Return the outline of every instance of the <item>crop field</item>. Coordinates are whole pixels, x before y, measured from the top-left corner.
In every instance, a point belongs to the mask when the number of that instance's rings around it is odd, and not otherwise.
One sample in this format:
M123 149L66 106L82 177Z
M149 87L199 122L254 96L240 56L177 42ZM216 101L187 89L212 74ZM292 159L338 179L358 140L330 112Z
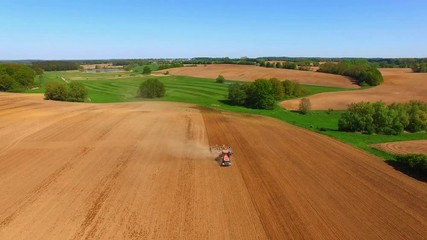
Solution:
M384 151L389 152L395 154L409 154L413 153L418 154L426 154L427 156L427 140L417 140L413 141L407 141L393 142L378 144L374 144L373 147L380 149Z
M427 102L427 73L413 73L411 69L380 69L380 70L384 77L384 83L379 86L367 89L356 91L347 91L331 93L322 93L309 97L312 104L312 109L319 110L333 109L337 110L342 109L346 109L348 104L355 102L368 101L373 102L381 100L386 103L401 102L407 102L411 100L418 100ZM280 105L288 109L298 109L299 99L283 101Z
M309 71L304 71L270 68L260 67L249 65L223 64L213 64L211 65L200 65L196 67L185 67L163 70L158 72L168 72L173 75L215 79L219 75L223 75L226 79L244 81L253 81L260 78L268 79L271 78L277 78L280 80L296 80L302 84L311 85L345 88L359 88L359 86L353 83L352 79L347 77L324 73Z
M245 239L300 239L304 238L347 239L424 239L427 234L427 189L425 184L396 171L380 159L333 139L271 118L213 110L184 103L158 102L140 102L103 104L44 101L40 94L11 94L1 93L0 99L0 239ZM215 144L232 145L235 151L232 168L220 168L208 146Z

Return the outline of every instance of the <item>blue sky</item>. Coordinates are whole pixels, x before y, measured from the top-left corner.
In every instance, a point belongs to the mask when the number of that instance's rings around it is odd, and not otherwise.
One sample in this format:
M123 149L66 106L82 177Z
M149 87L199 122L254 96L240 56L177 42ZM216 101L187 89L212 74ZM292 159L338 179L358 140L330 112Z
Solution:
M213 57L303 56L336 57L427 57L427 0L393 0L323 1L234 0L219 0L145 1L117 0L91 1L69 0L65 1L1 0L0 5L0 59L99 59L122 58L168 58L208 56Z

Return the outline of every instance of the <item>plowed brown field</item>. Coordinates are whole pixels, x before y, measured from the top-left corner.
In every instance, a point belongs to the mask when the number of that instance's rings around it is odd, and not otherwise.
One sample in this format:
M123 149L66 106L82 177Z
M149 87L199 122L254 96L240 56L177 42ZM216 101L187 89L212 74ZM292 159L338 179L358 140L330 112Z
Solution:
M201 65L194 67L183 67L163 70L158 72L164 72L169 71L170 75L187 76L216 79L219 75L223 75L226 79L244 81L253 81L260 78L277 78L280 80L296 80L303 84L335 87L348 88L359 88L359 86L353 83L351 78L337 75L308 71L291 70L260 67L248 65L222 64L214 64L205 66Z
M0 94L0 239L270 239L424 239L427 235L427 185L394 170L379 159L324 136L268 118L210 111L183 104L149 102L118 104L78 104L43 101L40 95ZM209 144L228 144L234 147L233 167L220 168L207 148Z
M339 110L346 109L348 104L355 102L368 101L373 102L378 101L382 101L386 103L401 102L406 102L412 100L419 100L427 102L427 73L413 73L411 69L380 69L380 70L384 77L384 83L379 86L364 90L322 93L314 95L309 98L311 102L313 110L325 110L329 108ZM300 99L295 99L282 102L280 105L287 109L294 110L298 109Z
M416 140L414 141L409 141L391 142L373 145L373 147L375 147L388 152L396 154L407 154L411 153L426 154L427 156L427 140Z

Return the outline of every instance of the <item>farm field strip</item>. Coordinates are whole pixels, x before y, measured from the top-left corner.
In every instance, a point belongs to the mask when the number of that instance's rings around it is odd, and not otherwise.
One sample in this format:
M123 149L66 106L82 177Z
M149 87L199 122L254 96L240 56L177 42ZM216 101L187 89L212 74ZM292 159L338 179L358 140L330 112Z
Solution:
M411 100L417 100L427 102L427 73L413 73L411 69L379 69L384 77L384 83L379 86L358 91L347 91L324 93L317 94L309 97L312 105L312 109L317 110L325 110L330 108L336 110L342 110L347 108L347 105L353 102L369 101L371 102L382 101L386 103L401 102L407 102ZM291 110L298 109L299 99L283 101L280 105L285 108Z
M427 140L416 140L414 141L408 141L392 142L377 144L371 145L374 147L393 154L409 154L413 153L418 154L426 154L427 156Z
M302 84L324 86L356 89L360 87L353 83L352 79L347 77L319 72L305 71L282 69L260 67L251 65L221 64L211 64L206 66L200 65L196 67L184 67L169 69L158 71L160 73L168 72L172 75L183 76L190 76L194 77L215 79L219 75L223 75L227 80L249 81L253 81L260 78L277 78L280 80L296 80Z

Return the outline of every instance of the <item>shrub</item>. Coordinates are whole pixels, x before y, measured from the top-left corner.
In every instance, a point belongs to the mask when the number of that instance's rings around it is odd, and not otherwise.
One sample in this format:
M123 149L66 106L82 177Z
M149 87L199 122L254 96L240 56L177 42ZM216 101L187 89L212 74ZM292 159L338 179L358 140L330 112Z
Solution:
M157 79L149 79L145 81L141 83L141 84L138 91L138 96L146 98L150 98L163 97L165 94L165 89L164 84Z
M298 70L305 71L311 71L311 66L298 66Z
M307 98L303 98L300 100L299 107L299 112L303 114L307 114L311 109L311 101Z
M84 102L87 96L87 91L85 87L82 83L73 81L69 84L68 95L66 99L67 101L74 102Z
M247 88L247 84L243 83L234 83L230 85L229 88L228 98L231 104L236 105L240 105L240 106L245 104L247 96L246 92L248 87Z
M297 65L295 63L291 62L287 62L283 64L283 68L288 69L296 69L297 67Z
M427 155L419 154L406 154L404 155L396 155L396 160L399 165L413 172L421 175L427 177Z
M217 75L219 76L216 78L216 83L224 83L225 82L225 78L221 75Z
M68 95L68 90L65 84L64 83L56 82L48 82L45 87L46 91L45 92L45 99L51 100L64 101L67 99Z
M142 73L147 75L151 74L151 68L149 66L145 66L143 69L143 72Z

